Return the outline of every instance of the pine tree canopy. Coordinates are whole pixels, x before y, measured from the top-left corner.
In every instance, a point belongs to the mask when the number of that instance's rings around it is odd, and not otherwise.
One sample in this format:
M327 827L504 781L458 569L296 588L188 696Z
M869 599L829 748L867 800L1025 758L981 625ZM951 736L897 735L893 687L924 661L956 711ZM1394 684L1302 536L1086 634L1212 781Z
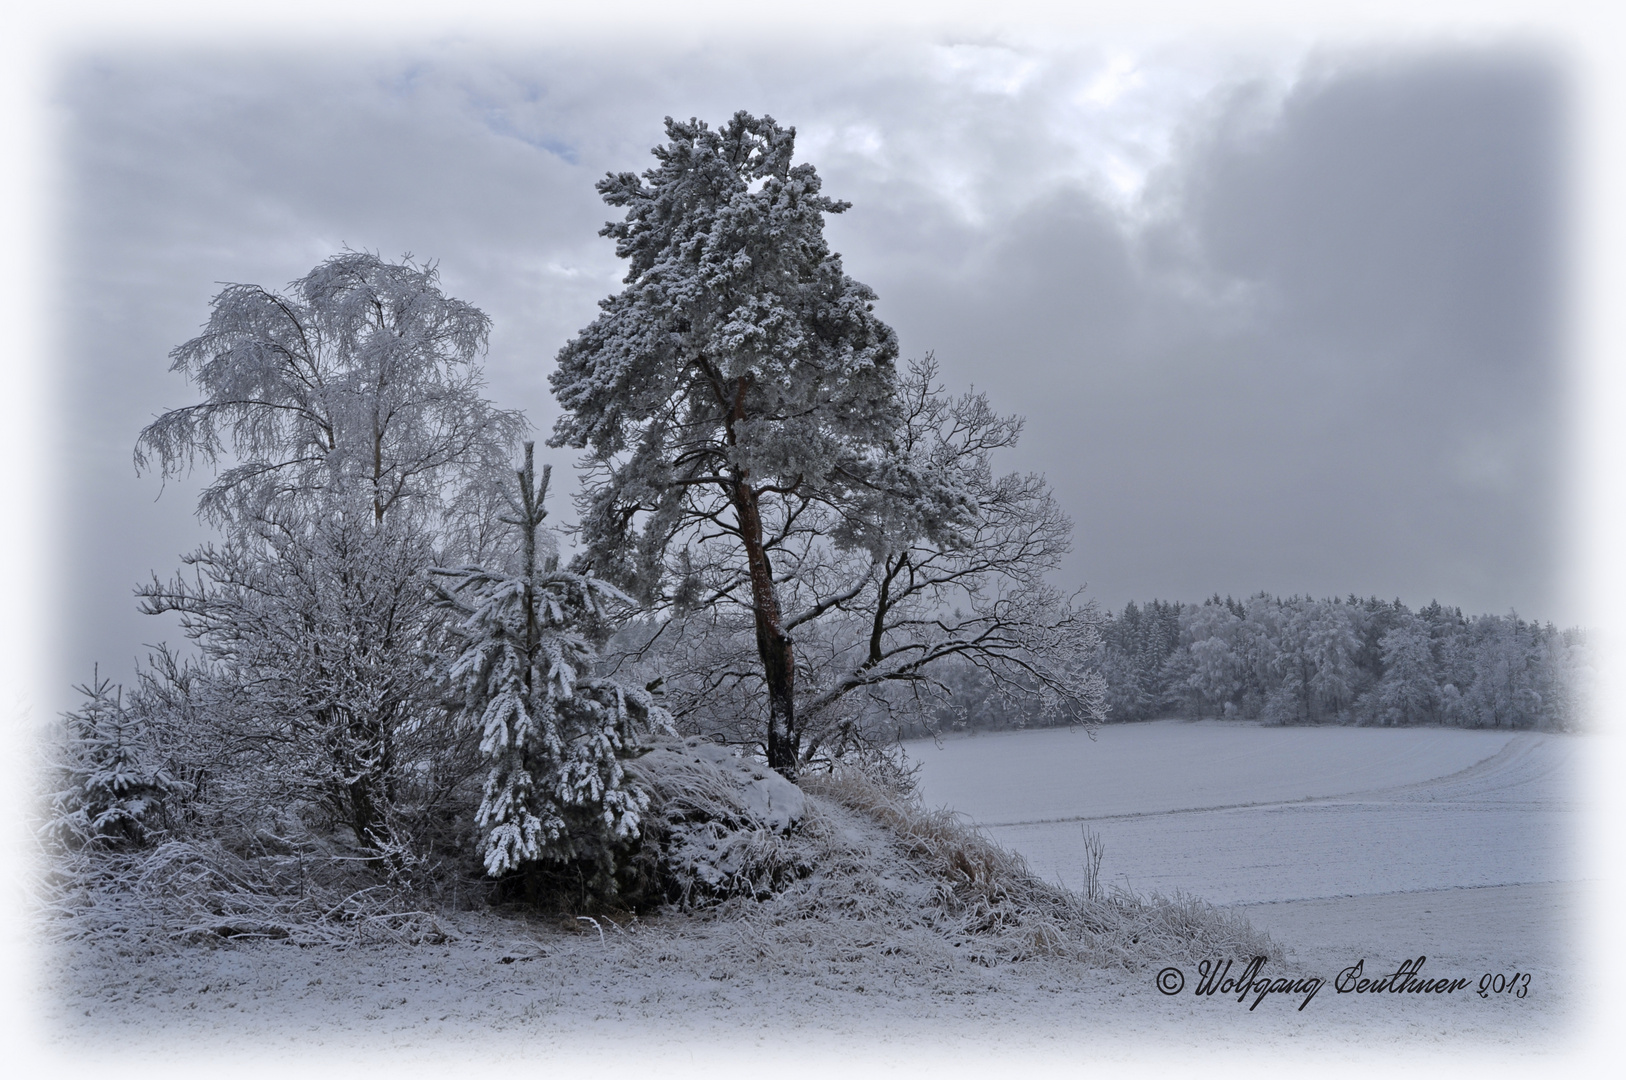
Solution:
M824 216L849 207L821 194L821 180L810 164L791 165L795 130L742 112L717 131L698 121L665 121L669 143L653 150L659 164L642 175L610 174L597 185L607 204L626 209L625 219L602 229L629 264L623 291L601 302L603 313L561 352L550 383L564 410L550 443L589 448L594 467L582 535L595 567L647 600L659 593L658 555L672 534L698 517L716 519L718 497L732 498L744 484L757 496L790 492L836 507L874 478L881 451L901 422L896 396L897 337L872 311L874 292L846 275L823 237ZM856 538L863 525L850 509L840 516ZM645 531L640 544L629 533L636 521Z

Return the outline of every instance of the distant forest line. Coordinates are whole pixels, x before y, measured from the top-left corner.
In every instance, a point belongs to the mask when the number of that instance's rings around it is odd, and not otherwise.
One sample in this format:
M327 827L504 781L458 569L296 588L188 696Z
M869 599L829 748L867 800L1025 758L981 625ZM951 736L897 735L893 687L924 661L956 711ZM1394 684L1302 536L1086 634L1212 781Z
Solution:
M1173 718L1226 717L1278 724L1431 725L1512 730L1567 731L1584 726L1594 661L1584 630L1526 621L1515 614L1469 616L1435 601L1415 612L1397 600L1280 598L1262 592L1243 601L1215 595L1199 604L1155 600L1102 614L1096 660L1106 684L1107 723ZM990 693L977 672L966 667L951 674L952 703L935 711L937 730L990 730L1030 726L1019 705Z

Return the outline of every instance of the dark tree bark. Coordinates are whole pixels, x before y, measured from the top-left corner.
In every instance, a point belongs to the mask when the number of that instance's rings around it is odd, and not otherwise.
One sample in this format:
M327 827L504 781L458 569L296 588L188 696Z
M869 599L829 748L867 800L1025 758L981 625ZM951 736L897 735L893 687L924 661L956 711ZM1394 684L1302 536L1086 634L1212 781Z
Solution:
M739 482L734 487L733 496L740 536L746 552L753 605L758 653L763 665L768 697L769 717L766 745L769 766L794 781L796 777L800 751L800 736L795 724L793 643L783 628L783 619L768 553L765 548L756 492L747 483Z

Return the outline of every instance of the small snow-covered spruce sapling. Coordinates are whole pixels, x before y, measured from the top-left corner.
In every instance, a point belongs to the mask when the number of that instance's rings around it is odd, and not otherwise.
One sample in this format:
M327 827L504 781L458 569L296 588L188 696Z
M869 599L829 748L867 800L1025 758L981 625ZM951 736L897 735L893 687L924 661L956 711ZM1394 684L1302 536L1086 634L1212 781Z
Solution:
M64 743L55 764L57 788L52 794L46 835L70 847L96 846L117 847L139 846L150 839L149 817L179 785L164 769L152 767L143 760L149 750L144 725L124 707L121 691L97 674L90 683L75 688L85 695L84 705L64 714Z
M483 730L481 749L488 768L476 820L482 833L481 854L488 874L497 878L533 864L586 864L600 892L613 890L617 854L636 842L650 797L627 777L622 762L645 752L652 729L669 730L669 721L650 693L594 674L595 638L605 633L615 612L633 606L626 594L594 576L559 569L556 553L538 565L538 542L551 466L536 479L533 444L527 441L512 516L501 519L518 528L522 547L520 573L508 574L476 566L435 570L439 602L457 613L451 632L464 646L449 670L465 711Z

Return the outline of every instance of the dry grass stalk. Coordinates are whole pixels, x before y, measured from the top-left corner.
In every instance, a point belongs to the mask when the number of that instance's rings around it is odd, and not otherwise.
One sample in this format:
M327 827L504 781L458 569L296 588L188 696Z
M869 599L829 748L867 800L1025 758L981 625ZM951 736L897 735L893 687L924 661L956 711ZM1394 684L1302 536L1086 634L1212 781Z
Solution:
M1100 870L1105 851L1104 843L1101 837L1087 826L1081 826L1081 833L1085 856L1083 863L1084 881L1084 896L1090 900L1100 899L1102 893L1100 878Z

